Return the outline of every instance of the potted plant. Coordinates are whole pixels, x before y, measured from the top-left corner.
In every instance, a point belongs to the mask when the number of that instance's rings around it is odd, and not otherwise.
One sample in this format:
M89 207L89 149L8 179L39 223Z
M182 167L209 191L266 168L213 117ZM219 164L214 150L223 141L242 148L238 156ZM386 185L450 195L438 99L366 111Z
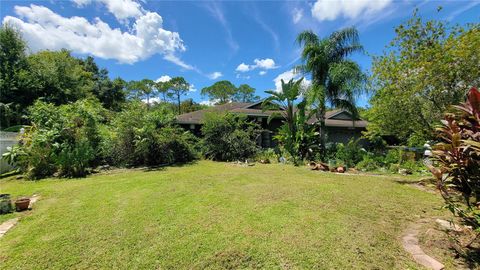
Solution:
M30 199L27 197L20 197L15 201L16 211L18 212L23 211L28 209L30 203Z

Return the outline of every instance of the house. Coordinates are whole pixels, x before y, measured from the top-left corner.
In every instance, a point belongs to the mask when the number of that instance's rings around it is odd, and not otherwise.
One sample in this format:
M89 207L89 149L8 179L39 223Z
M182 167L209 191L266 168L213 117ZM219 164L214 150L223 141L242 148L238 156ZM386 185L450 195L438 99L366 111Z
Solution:
M261 126L263 130L258 140L258 144L265 148L274 147L276 144L272 138L277 133L278 129L283 123L282 117L273 118L269 123L267 120L274 111L262 111L262 101L259 102L249 103L233 102L214 106L210 108L206 109L178 115L176 119L177 123L185 129L191 131L197 135L201 135L201 127L206 113L213 112L226 112L244 114L250 119L257 122ZM346 143L352 138L359 138L367 126L367 122L361 119L356 119L353 121L351 114L344 110L331 110L326 113L326 118L327 142ZM308 121L311 124L317 122L317 119L314 117Z

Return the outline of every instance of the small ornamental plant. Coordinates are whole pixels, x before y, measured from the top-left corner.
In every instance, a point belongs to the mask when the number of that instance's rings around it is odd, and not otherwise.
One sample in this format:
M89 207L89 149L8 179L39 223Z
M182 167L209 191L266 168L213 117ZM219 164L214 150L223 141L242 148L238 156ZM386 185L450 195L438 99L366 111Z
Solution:
M433 148L433 165L428 166L436 179L436 183L439 190L446 203L446 207L454 214L462 219L465 224L470 226L478 233L480 233L480 93L476 88L472 88L468 93L466 102L453 107L452 112L446 114L441 126L437 128L437 137L439 141Z

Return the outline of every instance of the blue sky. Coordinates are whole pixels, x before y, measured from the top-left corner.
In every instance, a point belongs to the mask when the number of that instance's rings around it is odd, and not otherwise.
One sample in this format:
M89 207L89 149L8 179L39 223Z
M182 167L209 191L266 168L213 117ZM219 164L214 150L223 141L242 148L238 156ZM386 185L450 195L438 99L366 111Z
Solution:
M200 90L218 80L229 80L236 85L246 83L257 89L257 94L265 97L264 90L275 89L280 78L288 79L294 76L290 70L298 63L300 49L294 41L297 34L303 30L310 29L323 37L336 30L349 26L356 26L360 33L360 39L368 54L352 56L369 73L371 62L370 55L380 55L394 36L394 27L409 18L416 7L423 18L442 19L461 24L480 21L480 1L451 1L357 0L324 0L301 2L263 1L259 2L249 1L146 1L124 0L2 1L0 8L2 21L16 25L22 32L29 45L31 51L66 48L71 50L77 56L93 55L99 65L108 69L111 77L121 77L126 80L154 79L182 76L194 85L186 98L190 97L199 102L208 100L200 95ZM361 96L358 102L361 106L367 105L367 96ZM437 6L443 6L442 12L437 12Z

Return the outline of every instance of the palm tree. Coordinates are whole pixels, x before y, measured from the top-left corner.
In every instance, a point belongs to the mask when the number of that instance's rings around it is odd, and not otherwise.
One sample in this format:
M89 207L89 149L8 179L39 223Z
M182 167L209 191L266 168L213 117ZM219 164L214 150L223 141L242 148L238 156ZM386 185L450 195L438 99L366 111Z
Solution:
M303 48L301 56L303 64L294 68L299 72L311 74L312 82L310 89L306 94L312 107L316 113L317 119L320 125L320 144L322 155L325 155L325 118L327 102L333 107L347 110L352 114L354 119L359 115L355 105L355 98L360 94L363 89L361 88L365 77L358 64L348 59L351 54L357 52L362 52L363 48L359 43L358 31L354 28L347 28L332 33L329 37L321 39L311 31L304 31L297 36L297 41Z

